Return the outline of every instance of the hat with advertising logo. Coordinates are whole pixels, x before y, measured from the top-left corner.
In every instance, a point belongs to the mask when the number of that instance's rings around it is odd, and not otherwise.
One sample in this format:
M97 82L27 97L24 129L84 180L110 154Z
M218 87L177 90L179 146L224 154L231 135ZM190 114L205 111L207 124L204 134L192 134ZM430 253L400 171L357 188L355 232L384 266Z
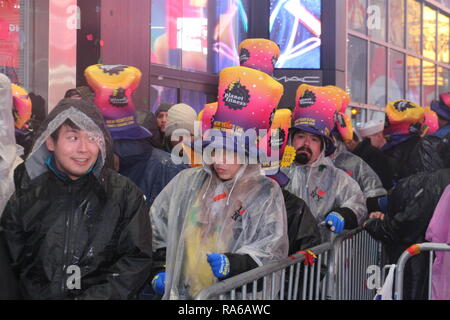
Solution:
M149 131L137 123L135 107L132 100L132 95L139 85L142 74L140 70L132 66L120 65L106 65L96 64L85 69L85 76L89 85L95 93L95 97L94 102L101 112L105 120L107 126L114 140L123 139L141 139L153 136Z
M410 101L404 99L400 99L395 101L389 102L386 107L386 117L384 133L386 135L411 134L421 134L422 130L422 124L424 120L424 116L425 112L424 108Z
M335 149L333 142L330 135L335 123L335 115L337 111L342 105L342 98L339 92L333 87L322 87L303 84L297 89L296 100L296 104L293 115L293 119L292 132L295 132L295 129L304 131L324 137L325 143L325 155L327 156L333 153Z
M207 145L211 148L220 148L238 152L243 149L246 156L255 157L258 153L258 141L264 137L272 124L277 106L284 91L283 86L266 73L250 68L238 66L226 68L220 72L219 77L218 102L206 106L201 115L203 129L212 128L202 133L205 141L201 145L203 149Z
M272 75L279 57L280 57L280 49L278 45L274 42L270 40L262 38L254 38L250 39L247 39L241 42L238 48L240 63L241 66L252 68L266 73Z

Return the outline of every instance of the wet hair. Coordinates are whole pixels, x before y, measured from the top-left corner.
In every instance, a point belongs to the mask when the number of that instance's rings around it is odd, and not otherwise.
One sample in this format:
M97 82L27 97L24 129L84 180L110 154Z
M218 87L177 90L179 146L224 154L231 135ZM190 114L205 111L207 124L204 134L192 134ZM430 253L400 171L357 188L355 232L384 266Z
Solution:
M51 135L51 137L55 143L58 140L60 131L63 126L69 126L70 128L80 130L80 128L74 123L70 119L66 119L64 123L55 130Z
M66 91L64 98L71 98L71 97L76 95L81 96L81 95L77 89L68 89L70 90Z

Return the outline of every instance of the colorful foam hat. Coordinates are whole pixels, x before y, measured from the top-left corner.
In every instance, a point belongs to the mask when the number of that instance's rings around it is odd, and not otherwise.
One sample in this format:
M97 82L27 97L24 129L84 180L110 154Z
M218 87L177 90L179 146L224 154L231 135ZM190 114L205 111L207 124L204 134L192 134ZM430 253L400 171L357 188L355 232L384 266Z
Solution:
M218 94L217 111L214 113L215 104L211 104L202 114L202 119L207 123L212 121L212 127L209 131L209 136L215 135L208 145L212 148L226 147L228 148L232 146L234 151L238 152L242 146L248 156L257 156L258 140L263 137L259 135L261 128L267 131L270 127L278 104L284 91L284 87L270 76L264 72L249 68L240 66L226 68L221 71L219 75L219 87ZM245 136L248 129L254 129L255 136ZM216 138L219 132L222 135L223 139ZM257 139L252 141L253 137ZM230 143L230 139L234 141Z
M278 152L278 157L267 163L263 163L262 167L267 176L277 175L281 167L287 167L291 165L295 158L295 150L292 146L287 146L290 128L292 123L292 111L289 109L277 109L274 115L268 134L262 138L259 145L261 149L265 151L268 156L272 156L273 152ZM283 182L276 179L281 185Z
M25 89L20 86L15 84L11 84L12 93L13 101L13 114L15 123L16 133L24 134L32 130L31 126L32 110L32 103L28 93Z
M200 111L198 115L197 120L201 122L202 133L206 133L205 132L213 127L214 116L217 111L218 106L218 102L212 102L214 103L205 104L204 108Z
M440 100L434 100L431 104L431 110L432 110L437 113L440 117L445 119L446 120L450 121L450 92L448 93L444 93L440 94L439 99Z
M330 134L335 125L334 121L336 112L342 105L342 99L338 91L332 87L322 87L303 84L297 89L296 100L296 105L294 111L292 128L304 131L324 137L325 143L325 156L331 155L334 151L335 147L331 138Z
M384 133L386 135L411 134L421 134L421 130L425 112L423 108L417 104L410 101L404 99L400 99L395 101L389 102L386 107L386 119Z
M153 136L148 130L138 124L136 118L136 111L132 99L132 95L139 85L142 74L139 69L131 66L121 65L104 65L99 64L88 67L85 71L85 76L89 85L95 93L95 97L94 102L100 110L113 139L141 139Z
M353 140L353 126L352 122L351 117L346 114L342 112L339 112L335 114L335 124L337 131L344 142Z
M238 48L240 63L241 66L252 68L266 73L272 75L279 57L280 57L280 49L278 45L274 42L270 40L261 38L255 38L251 39L247 39L241 42Z
M425 107L424 109L424 113L425 119L423 125L423 134L421 135L427 135L432 134L439 130L438 116L436 112L432 111L430 107Z
M350 96L347 92L339 87L335 86L328 85L328 86L324 87L333 91L334 90L336 97L339 97L341 102L338 106L336 111L339 113L345 113L345 112L351 101Z

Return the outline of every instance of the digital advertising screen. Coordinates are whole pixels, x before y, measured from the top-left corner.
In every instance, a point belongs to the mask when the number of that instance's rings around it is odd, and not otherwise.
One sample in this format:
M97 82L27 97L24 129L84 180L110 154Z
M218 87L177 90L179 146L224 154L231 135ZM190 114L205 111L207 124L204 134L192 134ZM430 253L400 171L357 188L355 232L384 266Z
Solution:
M322 9L321 4L322 0L271 0L270 13L270 39L279 45L281 50L281 55L276 65L276 69L320 69L321 65L321 15Z

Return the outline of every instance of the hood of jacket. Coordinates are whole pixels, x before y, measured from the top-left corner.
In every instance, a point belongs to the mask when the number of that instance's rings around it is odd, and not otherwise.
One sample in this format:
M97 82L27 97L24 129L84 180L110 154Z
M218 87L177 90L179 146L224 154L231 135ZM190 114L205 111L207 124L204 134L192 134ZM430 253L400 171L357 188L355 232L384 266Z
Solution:
M51 153L47 148L45 143L48 137L60 127L65 121L69 119L75 124L83 130L90 132L94 135L96 141L100 148L99 158L93 170L96 177L99 177L105 168L113 168L113 148L111 136L104 123L104 119L94 104L86 100L68 99L62 99L42 123L36 132L30 153L27 157L25 163L26 170L31 180L48 171L46 161Z

